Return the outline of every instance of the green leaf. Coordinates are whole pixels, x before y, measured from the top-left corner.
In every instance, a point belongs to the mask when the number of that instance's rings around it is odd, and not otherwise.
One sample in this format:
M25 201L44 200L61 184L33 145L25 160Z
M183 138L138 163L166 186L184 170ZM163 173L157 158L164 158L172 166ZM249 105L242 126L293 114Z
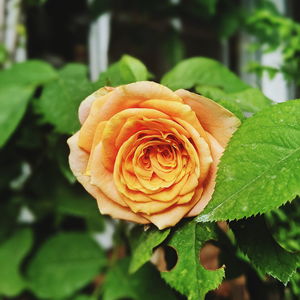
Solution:
M43 116L45 121L53 125L58 133L68 134L72 134L81 127L78 120L78 108L80 104L87 96L93 92L94 88L93 84L87 79L87 68L85 65L72 63L67 65L59 71L59 75L58 79L46 85L43 91L39 102L37 102L37 107L39 111Z
M82 295L78 295L74 297L73 295L70 299L71 300L96 300L95 297L93 297L88 295L80 294Z
M156 228L152 227L146 231L144 230L143 226L137 226L133 228L131 233L130 238L132 250L132 255L130 263L129 272L132 273L136 272L140 267L150 260L153 252L153 248L157 246L165 240L170 233L170 229L163 230L159 230Z
M31 289L38 298L62 298L70 296L76 291L88 284L101 270L105 266L106 262L105 254L95 241L88 236L82 233L61 233L48 239L41 247L33 258L29 265L28 274L29 283Z
M255 113L266 108L272 104L272 101L265 96L259 89L254 88L250 88L240 92L228 94L225 98L226 100L231 101L237 104L243 111Z
M252 264L262 272L270 275L284 283L286 285L296 271L297 268L300 264L300 253L293 253L289 252L280 246L274 239L268 229L262 216L253 218L232 223L230 225L234 232L239 247L249 258Z
M76 182L76 178L72 172L69 165L68 159L69 149L67 148L67 144L65 141L65 139L58 141L57 146L55 153L56 158L59 168L61 172L68 181L69 183L73 184Z
M0 273L0 295L4 295L8 297L13 297L18 295L25 287L26 283L23 277L20 272L20 265L25 256L27 255L32 245L33 240L32 233L29 229L24 229L15 233L11 238L4 242L0 246L0 266L1 264Z
M88 195L85 191L79 190L74 186L69 186L65 184L61 184L56 186L55 195L57 205L57 209L60 213L73 216L80 217L84 218L88 226L88 227L92 227L91 230L102 231L104 227L104 218L100 213L97 204L96 200Z
M225 96L227 94L222 90L216 87L204 86L196 86L196 91L200 94L213 100L230 111L237 116L240 120L244 120L245 118L241 109L237 104L232 101L226 100Z
M218 0L197 0L197 4L198 3L202 6L207 9L208 14L213 15L216 13L216 8Z
M10 85L11 86L18 86L16 85L24 86L28 86L35 87L39 85L44 84L56 78L57 77L57 73L50 65L45 62L36 60L31 60L21 63L15 64L10 68L6 70L0 72L0 88Z
M121 72L123 77L126 78L133 78L133 81L140 81L147 80L148 76L148 72L147 69L143 63L139 60L131 56L127 55L123 55L120 61L121 67Z
M133 82L147 80L149 76L147 69L143 63L139 60L131 56L127 55L123 55L121 59L117 62L113 63L106 71L100 74L99 81L100 85L114 86L118 86L124 84L132 83Z
M0 147L3 147L17 127L24 115L29 101L34 91L34 87L24 86L19 86L7 85L9 86L0 88Z
M234 135L226 149L219 166L215 191L212 199L197 220L203 222L221 220L230 220L239 219L266 212L278 207L285 203L294 199L300 192L300 100L295 100L272 106L267 109L246 120Z
M158 271L149 263L145 265L135 273L130 275L128 272L129 262L129 257L116 262L118 263L112 267L107 274L105 279L103 300L114 300L128 298L136 300L151 300L156 299L175 300L176 298L172 291L166 285L160 277Z
M196 89L197 92L223 105L221 102L223 101L225 109L226 107L226 103L230 102L229 106L234 104L233 109L237 107L244 112L248 112L255 113L268 107L272 104L272 101L265 96L259 89L253 88L248 88L242 91L235 93L227 93L220 89L216 87L206 86L197 86ZM230 111L234 112L229 107Z
M241 91L250 87L242 81L233 73L222 64L214 60L208 58L200 57L195 57L193 58L187 59L181 62L173 68L173 69L163 76L161 83L165 85L174 90L182 88L187 89L194 87L197 85L209 85L218 87L229 93Z
M37 86L52 80L56 77L56 72L51 66L43 62L37 61L29 61L22 63L13 65L11 68L0 72L0 147L4 146L17 127L24 115L28 104Z
M162 272L161 275L169 285L188 297L189 300L199 300L204 299L207 292L217 288L222 281L224 274L224 267L217 270L207 270L200 264L199 255L201 249L207 241L218 238L217 237L216 225L211 223L203 224L198 224L193 220L186 223L175 231L174 232L168 244L170 246L176 250L178 257L177 265L168 272Z

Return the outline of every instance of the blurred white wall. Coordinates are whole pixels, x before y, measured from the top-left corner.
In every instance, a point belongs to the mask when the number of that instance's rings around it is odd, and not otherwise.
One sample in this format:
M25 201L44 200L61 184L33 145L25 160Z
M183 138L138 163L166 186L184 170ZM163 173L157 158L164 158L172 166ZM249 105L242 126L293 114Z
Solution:
M91 79L94 81L98 79L100 73L107 69L108 63L108 57L110 34L110 28L111 14L107 12L101 15L90 24L89 35L88 44L89 42L89 66Z
M294 98L295 90L294 92L294 87L287 83L282 74L277 74L272 80L265 71L261 79L254 74L249 74L245 69L247 62L256 61L263 65L277 68L277 67L281 65L283 60L282 55L282 51L279 49L273 52L269 53L250 53L247 48L250 43L254 41L254 37L251 36L243 31L240 38L240 74L243 80L244 80L253 86L258 87L263 91L265 95L271 99L276 102L282 102ZM279 12L286 15L288 13L287 6L287 1L283 0L270 0L270 2L274 3L277 8ZM249 12L254 9L256 1L254 0L243 0L244 6Z

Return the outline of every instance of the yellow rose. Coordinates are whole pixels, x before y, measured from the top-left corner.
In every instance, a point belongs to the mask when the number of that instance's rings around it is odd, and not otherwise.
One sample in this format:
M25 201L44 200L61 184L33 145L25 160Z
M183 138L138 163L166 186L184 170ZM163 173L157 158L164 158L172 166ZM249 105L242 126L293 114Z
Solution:
M70 151L69 162L74 175L90 194L96 198L101 213L117 218L144 224L153 223L160 229L175 225L184 217L194 216L200 213L210 200L214 189L217 166L225 146L240 122L232 113L209 99L182 89L174 92L166 87L153 82L144 81L121 86L116 88L106 87L95 92L83 101L79 109L79 118L82 125L81 129L68 140Z

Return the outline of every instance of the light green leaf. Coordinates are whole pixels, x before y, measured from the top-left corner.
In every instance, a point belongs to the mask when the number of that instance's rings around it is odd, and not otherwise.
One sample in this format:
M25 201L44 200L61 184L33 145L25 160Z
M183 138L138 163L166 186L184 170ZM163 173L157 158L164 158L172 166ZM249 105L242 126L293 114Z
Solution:
M118 263L112 267L107 274L105 279L103 300L109 300L126 299L128 298L136 300L151 300L156 299L175 300L176 298L172 291L167 286L160 277L159 272L150 263L145 265L135 273L130 275L128 272L129 262L129 257L116 262Z
M206 86L196 86L196 91L200 94L213 100L230 111L237 116L240 120L244 120L245 118L241 109L239 105L230 100L226 100L226 96L224 95L227 95L224 91L216 87Z
M16 86L17 85L23 86L27 86L35 87L39 85L44 84L56 78L57 77L57 73L50 65L45 62L36 60L32 60L21 63L15 64L10 68L6 70L0 72L0 88L10 85Z
M162 272L161 275L166 281L171 286L183 294L187 296L189 300L199 300L204 299L207 292L217 288L220 284L224 276L224 267L217 270L207 270L200 264L199 255L201 249L207 241L217 238L216 225L212 223L202 224L198 224L193 220L186 223L177 229L173 234L168 244L177 251L178 259L177 263L171 271L167 272Z
M132 229L130 236L132 251L132 255L130 263L129 272L132 273L136 272L140 267L150 260L153 252L153 248L157 246L165 240L170 233L170 229L163 230L159 230L156 228L152 227L146 231L144 230L143 226L138 226Z
M219 166L215 191L212 200L196 220L203 222L221 220L230 220L239 219L266 212L278 207L285 203L294 199L300 192L300 100L294 100L273 106L246 120L234 135L226 149Z
M279 280L285 284L291 279L300 263L300 253L293 253L289 252L280 246L274 239L268 229L263 218L264 217L252 217L252 218L235 222L230 225L234 232L239 247L249 258L252 264L262 272L270 275Z
M121 67L122 76L125 78L129 78L131 77L135 79L132 81L140 81L147 80L148 76L148 72L147 69L143 63L139 60L131 56L127 55L123 55L120 61Z
M0 147L4 146L17 127L24 115L29 101L37 86L52 80L57 76L55 71L49 64L39 61L28 61L23 63L13 65L11 68L0 72Z
M208 58L202 57L195 57L193 58L187 59L181 62L177 65L162 78L161 83L165 85L174 90L182 88L187 89L194 87L197 85L209 85L218 87L229 93L241 91L250 87L242 81L233 73L222 64L214 60Z
M42 113L45 121L53 125L58 133L71 134L78 130L80 126L78 119L78 108L80 104L87 96L93 92L94 88L93 84L87 79L87 67L84 65L72 63L67 65L59 71L59 75L58 79L47 84L43 90L41 97L37 105L38 110Z
M4 146L4 145L15 130L20 122L24 115L29 101L35 89L33 87L25 86L19 86L7 85L9 86L0 88L0 147Z
M248 88L240 92L234 93L226 93L221 89L216 87L206 86L197 86L196 89L197 92L207 97L212 99L217 102L223 101L232 103L232 105L238 106L243 112L255 113L266 108L272 104L272 101L265 96L259 89L253 88Z
M266 108L272 104L272 101L265 96L259 89L254 88L250 88L240 92L228 94L225 98L226 100L231 101L235 103L245 112L250 112L255 113Z
M39 298L48 298L52 299L68 297L91 281L99 273L106 263L106 258L103 251L94 240L85 234L72 232L74 233L61 233L48 239L41 247L30 263L28 271L28 276L30 287L34 294Z
M121 59L117 62L113 63L105 72L101 73L99 79L99 83L102 87L104 85L111 86L117 86L134 82L139 81L147 80L149 78L149 74L144 64L139 60L131 56L127 55L123 55Z
M225 92L222 88L214 86L206 85L197 85L195 88L196 92L215 101L220 99L224 99L228 93Z
M20 265L32 246L33 241L32 232L27 229L23 229L14 234L11 238L4 242L0 246L0 295L4 295L8 297L12 297L16 296L26 287L26 283L23 277L20 272Z

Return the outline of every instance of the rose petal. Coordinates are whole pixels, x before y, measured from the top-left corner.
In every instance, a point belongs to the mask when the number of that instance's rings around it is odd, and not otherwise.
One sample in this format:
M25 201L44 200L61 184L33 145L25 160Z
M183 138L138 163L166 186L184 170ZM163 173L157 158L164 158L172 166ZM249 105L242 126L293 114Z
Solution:
M207 98L194 93L192 93L186 90L181 89L174 92L182 98L185 104L189 105L196 114L200 122L204 129L217 139L221 146L225 147L234 132L241 123L239 119L233 114L229 111L215 102Z
M202 189L200 188L195 191L195 194L192 200L188 203L187 204L174 206L162 212L156 214L150 215L142 214L143 217L148 219L151 223L155 224L160 230L165 229L165 228L174 226L184 217L185 217L189 210L196 204L202 193Z
M90 112L91 107L93 102L98 99L115 89L112 87L104 87L102 88L101 88L90 95L85 99L82 101L79 107L78 112L79 119L81 124L83 124L87 118Z
M70 152L69 159L70 166L73 173L77 178L77 179L90 194L96 199L101 213L104 214L108 214L116 218L131 221L142 224L146 224L150 222L141 216L132 212L129 208L122 207L114 202L110 199L105 196L98 188L90 183L90 177L85 175L84 174L87 165L89 154L83 150L78 147L78 143L79 133L77 132L67 141L70 148Z
M210 141L211 149L213 160L207 180L206 179L207 184L208 185L204 186L204 190L202 195L199 201L188 214L187 216L195 216L199 214L205 207L211 199L214 191L215 186L215 182L217 171L217 166L223 153L224 149L212 135L208 134L208 137Z

